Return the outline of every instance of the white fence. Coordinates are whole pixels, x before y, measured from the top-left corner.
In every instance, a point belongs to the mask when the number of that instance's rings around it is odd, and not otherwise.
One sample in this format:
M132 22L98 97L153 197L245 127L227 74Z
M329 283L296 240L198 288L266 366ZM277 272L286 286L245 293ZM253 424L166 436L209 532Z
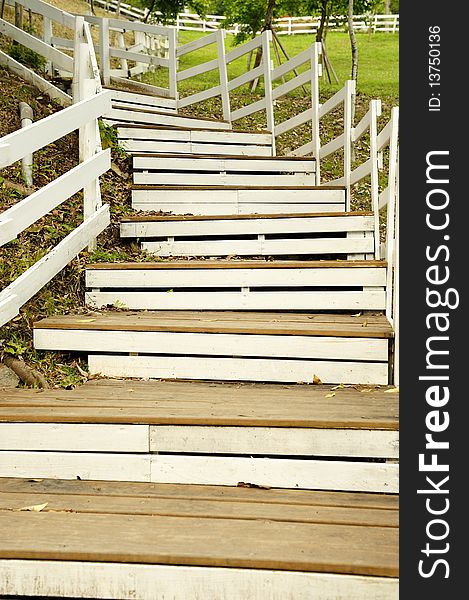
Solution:
M175 22L176 30L209 32L221 28L226 18L222 15L206 15L204 18L197 14L186 12L178 14ZM355 31L370 31L374 32L381 31L395 33L399 31L399 15L367 14L369 15L354 15L353 20ZM278 35L315 34L319 26L320 17L307 16L295 17L286 16L275 20L274 24ZM125 18L141 20L146 18L148 10L120 2L120 14ZM94 0L94 4L106 10L116 12L118 7L118 0ZM347 18L343 16L336 16L332 15L329 19L329 28L343 28L347 26ZM236 24L227 29L227 33L238 34L241 25ZM92 0L87 0L90 5Z
M66 94L59 96L66 108L0 139L0 169L8 166L78 129L79 133L79 163L75 167L28 196L0 214L0 246L10 242L31 225L52 211L76 193L83 189L84 205L84 221L56 246L3 290L0 294L0 327L18 314L21 307L76 256L85 247L94 248L97 235L107 227L110 221L109 207L101 202L99 177L110 168L110 150L102 150L97 119L111 109L111 93L102 91L99 73L89 28L83 17L77 17L56 9L38 0L16 0L42 16L45 24L44 32L50 31L47 20L54 21L73 30L73 58L17 28L6 21L0 21L3 34L40 54L53 63L73 75L72 92L73 98ZM45 79L8 57L7 66L14 67L15 72L50 92L52 98L58 91Z

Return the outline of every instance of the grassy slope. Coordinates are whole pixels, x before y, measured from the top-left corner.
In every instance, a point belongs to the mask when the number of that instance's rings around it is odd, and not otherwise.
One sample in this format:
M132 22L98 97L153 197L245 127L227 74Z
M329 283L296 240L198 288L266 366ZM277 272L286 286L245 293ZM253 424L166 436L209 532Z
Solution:
M42 371L52 384L64 387L76 385L83 380L82 370L87 368L83 358L62 353L37 353L32 347L31 327L34 320L48 315L83 310L84 272L87 263L95 261L144 260L135 244L118 240L118 219L130 211L129 163L126 157L114 150L113 159L124 175L120 177L111 171L102 178L103 200L111 205L113 225L100 236L98 252L91 256L84 252L39 292L21 311L20 315L0 331L0 339L4 349L18 356L23 356L27 362ZM81 220L82 196L78 194L49 216L44 218L19 236L17 240L0 249L0 291L75 227ZM381 97L385 108L383 118L388 114L390 106L397 103L398 84L397 79L398 36L385 34L359 34L360 62L357 104L357 117L365 112L370 97ZM36 118L43 117L58 109L37 91L6 71L0 68L0 136L12 131L20 126L17 110L18 101L25 100L32 105ZM35 186L40 187L77 163L77 138L72 134L35 155ZM348 39L345 33L331 32L328 38L329 56L342 84L347 77L350 66ZM308 97L300 93L278 101L277 109L282 119L308 108ZM282 37L288 53L293 56L312 43L312 36ZM25 194L6 187L5 181L0 180L0 211L21 199ZM88 5L80 0L50 0L53 5L74 12L88 12ZM212 72L204 82L187 81L183 95L212 86L216 81ZM21 175L17 164L1 172L4 179L16 184L21 183ZM220 107L216 99L192 110L201 114L218 114ZM309 134L306 128L293 137L286 137L281 144L284 150L302 143L301 136ZM239 126L252 128L263 127L262 115L255 115L239 123ZM233 103L241 105L253 99L246 89L240 89ZM332 178L340 168L340 155L325 164ZM212 57L206 51L202 57L194 56L180 66L187 67ZM333 116L327 124L328 132L341 132L339 119ZM323 84L320 91L323 98L330 96L340 86ZM365 186L356 196L355 208L363 208L367 190ZM190 32L180 32L180 44L199 36ZM237 69L246 69L244 59L233 65L232 77Z

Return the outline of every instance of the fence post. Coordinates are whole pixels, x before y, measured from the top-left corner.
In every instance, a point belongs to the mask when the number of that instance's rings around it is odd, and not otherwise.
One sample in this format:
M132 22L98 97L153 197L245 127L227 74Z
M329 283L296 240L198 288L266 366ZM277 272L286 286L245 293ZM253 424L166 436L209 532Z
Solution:
M91 62L90 51L94 51L87 43L84 29L85 27L84 17L78 16L75 20L74 65L73 82L72 86L74 103L81 101L95 94L97 90L97 85L94 75ZM92 120L79 129L79 163L83 162L93 156L100 149L100 135L96 120ZM84 198L83 213L85 220L97 211L102 206L99 179L96 180L85 186L83 193ZM91 252L96 249L96 239L90 239L87 249Z
M319 78L321 66L319 58L322 48L320 42L315 42L311 48L311 63L310 67L311 71L311 99L312 117L311 121L312 131L312 155L316 160L316 185L320 185L321 174L320 169L320 145L319 110L320 106L319 99Z
M43 41L49 45L51 45L52 31L52 22L49 17L43 16ZM52 75L53 73L53 64L51 61L47 61L46 66L46 70L47 74Z
M223 119L231 123L231 115L230 100L228 88L228 84L227 65L225 57L225 41L226 31L221 29L216 31L217 41L217 54L220 86L221 90L221 97L223 113Z
M376 261L380 259L380 239L379 216L379 185L378 164L379 160L378 156L377 139L378 132L377 129L377 120L381 113L381 100L375 99L370 101L370 126L369 128L370 142L371 176L371 201L374 221L375 257Z
M110 58L109 49L110 45L109 26L109 19L103 18L100 24L100 48L101 70L102 80L104 85L110 85Z
M356 82L353 80L347 80L345 86L344 115L344 184L346 188L346 211L350 211L350 204L351 200L350 195L351 159L352 129L353 126L352 117L353 112L352 107L352 99L355 94Z
M273 93L271 71L272 68L270 54L270 43L272 39L272 32L269 30L265 30L262 34L262 56L263 66L264 88L264 92L266 107L267 128L272 134L272 147L273 155L276 156L275 137L275 125L273 99Z
M177 59L176 55L177 43L177 28L171 28L168 33L168 37L169 79L169 95L177 100L178 96L177 83Z
M124 37L124 35L122 31L118 31L120 32L117 32L117 37L118 47L124 50L126 49ZM125 58L121 58L120 61L121 69L126 71L128 77L128 62Z

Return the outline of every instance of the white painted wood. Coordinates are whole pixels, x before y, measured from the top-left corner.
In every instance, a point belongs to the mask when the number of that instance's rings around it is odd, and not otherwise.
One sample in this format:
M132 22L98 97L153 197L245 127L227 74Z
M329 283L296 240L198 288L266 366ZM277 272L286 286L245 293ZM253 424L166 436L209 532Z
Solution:
M45 452L23 451L0 451L0 477L48 478L75 479L79 477L86 480L125 481L150 481L151 455L147 454L99 453L77 452Z
M36 293L61 270L82 250L87 246L91 239L95 238L110 224L109 205L103 205L94 215L90 217L65 238L47 254L26 271L0 293L0 302L10 297L14 297L17 310ZM4 316L0 314L0 322L4 324ZM7 314L11 314L11 304Z
M127 452L138 453L149 452L149 430L148 425L80 424L52 423L0 423L0 442L1 450L42 451L93 452Z
M193 130L187 129L179 130L143 128L135 128L130 125L126 126L119 126L118 131L119 139L152 140L187 141L191 141L195 143L220 143L221 145L236 144L244 146L252 145L263 146L271 146L270 134L239 132L229 130L219 131L206 129L199 130L195 129ZM150 160L157 164L159 160L163 160L166 157L149 157L141 159L146 161ZM184 159L184 157L173 159L177 161ZM187 124L191 122L191 119L186 119ZM214 162L214 166L220 163ZM195 163L195 169L198 163ZM215 166L210 168L211 171ZM237 159L230 159L234 161Z
M215 268L180 269L172 268L170 261L164 268L152 269L86 269L86 285L90 288L193 288L224 288L286 287L293 293L295 287L318 286L332 286L341 288L347 286L373 286L380 287L386 284L386 267L370 267L342 268L338 266L331 268L250 268Z
M218 68L218 59L212 59L212 60L202 63L190 68L184 70L177 73L177 82L182 81L213 70Z
M357 457L398 458L399 436L397 431L358 430L348 429L329 429L265 427L196 426L172 425L150 425L150 452L213 454L281 455Z
M72 58L55 48L42 41L42 40L18 28L1 18L0 19L0 33L16 41L22 45L34 51L53 63L63 70L71 72L73 69L73 58Z
M117 85L126 88L131 87L131 91L139 90L143 94L147 95L152 95L169 99L175 104L175 99L169 97L169 90L158 86L152 85L135 80L130 81L127 79L122 77L110 75L110 84Z
M296 128L312 119L313 113L311 108L310 108L290 118L275 127L274 131L276 136L278 136L291 130Z
M315 179L309 175L301 173L280 175L268 174L219 174L211 173L207 174L184 172L180 173L176 172L134 172L133 179L134 184L157 185L185 185L214 186L250 186L254 187L267 186L286 186L315 185Z
M343 600L398 600L398 580L393 578L306 572L280 571L260 569L247 569L134 564L119 563L1 559L0 564L0 595L98 598L118 600L187 600L191 599L218 600L225 598L231 600Z
M182 220L154 221L130 221L121 223L120 232L120 237L134 237L143 238L175 236L199 236L238 235L243 234L248 235L285 233L285 235L299 233L308 233L313 231L317 233L342 232L364 232L373 230L373 217L369 216L348 215L343 217L336 216L332 217L328 216L271 218L256 217L241 219L224 219L210 220L210 216L205 220ZM333 238L340 242L340 238Z
M291 91L300 87L307 83L309 83L311 79L311 71L307 70L291 79L285 83L278 86L273 90L272 96L274 100L283 97Z
M231 121L235 121L260 111L266 109L267 107L266 99L264 99L257 101L240 108L231 112Z
M166 59L156 56L143 53L133 52L125 49L119 48L109 47L109 53L110 57L114 57L131 61L142 63L146 65L152 65L157 66L168 67L170 62Z
M114 19L110 18L109 21L109 27L118 29L125 31L133 31L151 34L156 35L168 36L168 32L169 33L175 29L159 25L151 24L144 23L139 21L124 21L120 19Z
M262 45L262 40L261 36L257 36L251 40L246 43L235 48L226 54L226 63L228 64L233 61L242 56L252 51Z
M285 239L222 240L182 241L151 241L141 243L141 250L161 257L170 256L226 256L231 255L244 256L297 255L304 254L308 255L319 254L339 254L372 253L374 249L374 238L355 238L307 239L291 238Z
M26 154L33 152L73 131L82 125L104 114L109 110L111 98L109 92L103 92L64 109L45 118L35 122L30 126L7 135L2 138L2 144L8 144L8 159L0 164L0 169L20 159Z
M98 21L100 26L99 29L100 35L99 39L100 55L100 65L103 84L108 86L110 83L110 57L109 53L110 43L109 18L104 18ZM87 16L87 21L91 21Z
M149 156L134 156L133 161L133 170L150 170L155 169L173 171L235 172L262 173L266 172L273 173L301 173L314 174L316 165L316 160L289 160L284 157L274 157L267 159L248 158L248 159L232 157L228 158L222 157L198 157L196 161L191 157L177 156L168 158L164 156L153 157ZM259 139L254 139L255 143L259 143Z
M177 483L211 485L235 485L242 481L271 487L328 490L399 493L399 466L395 464L348 461L305 460L274 458L264 458L185 456L160 455L151 456L151 481L161 483Z
M343 133L331 140L320 148L319 154L320 160L328 156L339 149L344 147L345 139L345 134Z
M271 335L207 333L190 333L159 331L110 331L41 329L37 326L34 331L34 344L37 349L86 352L106 352L114 348L126 353L202 355L231 356L253 356L282 358L310 358L379 361L386 361L388 356L388 343L387 339Z
M113 103L117 101L123 104L142 105L142 107L148 106L153 110L157 110L159 111L164 109L176 112L175 100L146 94L129 91L113 89L108 90L111 92Z
M321 106L319 110L319 114L320 120L327 114L344 103L347 96L347 91L346 86L344 86L330 98L324 102Z
M125 148L128 153L139 152L152 152L175 154L173 153L206 154L236 155L245 156L272 156L272 148L268 146L245 146L237 144L195 143L183 143L160 141L122 140L121 145Z
M104 307L108 306L125 307L130 310L138 309L149 310L302 310L384 310L386 301L384 291L366 291L360 292L334 291L320 292L316 291L306 292L260 292L256 291L244 292L205 291L201 292L182 292L154 291L136 292L124 290L117 290L105 292L87 292L85 298L86 303L93 307Z
M113 108L106 112L106 117L112 120L125 122L182 127L190 129L230 129L230 125L222 121L212 121L200 119L187 118L169 114L165 114L151 111L145 112L136 112L129 110Z
M218 68L220 88L220 93L222 105L223 117L225 121L231 121L231 112L230 99L228 87L228 78L226 58L225 43L226 32L221 28L217 33L217 50Z
M169 68L169 96L177 100L178 96L177 83L177 75L178 61L176 56L177 42L177 29L170 28L168 34L168 46Z
M31 9L35 13L40 14L68 28L74 29L75 17L71 14L65 11L40 0L15 0L15 3L20 5L27 9Z
M94 180L110 168L110 148L97 154L83 162L45 186L14 205L9 209L0 214L0 246L14 239L21 232L83 188L86 184Z
M154 109L158 110L159 112L171 114L176 114L176 109L160 106L153 106L145 105L138 103L134 103L126 101L124 102L117 100L116 101L113 97L112 104L113 107L119 109L143 109L147 108Z
M227 216L235 214L243 215L262 214L279 214L290 213L290 214L310 212L337 212L345 209L343 204L336 204L320 203L316 204L306 203L271 204L267 203L263 204L254 202L240 204L235 201L231 203L224 202L218 203L208 203L204 204L200 195L196 204L176 202L166 202L162 201L154 202L150 199L146 201L139 195L134 195L134 191L132 194L132 207L137 210L142 211L159 211L168 212L174 214L186 214L206 216L211 215L223 215Z
M184 97L178 101L178 107L181 108L195 104L203 101L221 94L221 86L215 86L211 88L189 96Z
M191 138L192 142L215 142L217 141L223 143L231 142L245 145L252 144L270 146L271 144L271 139L269 134L263 133L253 133L230 131L231 132L207 131L199 131L195 130L191 132Z
M192 41L178 47L176 52L176 56L179 57L197 50L217 42L217 32L211 34Z
M72 98L66 93L52 84L50 81L44 79L33 71L15 60L0 50L0 64L19 76L27 82L31 84L52 99L56 101L62 106L70 106L72 102Z
M297 360L201 357L117 356L91 354L88 358L90 372L94 374L100 373L104 376L113 377L146 378L165 378L210 380L311 383L315 374L325 383L373 384L384 385L388 384L388 363L375 363L365 362Z
M310 62L311 47L307 49L298 54L287 61L281 65L272 70L272 80L274 81L291 72L295 69L304 64Z
M258 78L263 75L264 69L262 64L257 67L235 78L228 81L228 90L231 91L241 86Z

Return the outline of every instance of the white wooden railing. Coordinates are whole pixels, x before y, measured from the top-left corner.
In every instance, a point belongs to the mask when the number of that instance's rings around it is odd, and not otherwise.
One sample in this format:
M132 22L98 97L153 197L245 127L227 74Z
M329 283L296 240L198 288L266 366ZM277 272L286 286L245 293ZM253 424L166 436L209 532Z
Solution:
M83 222L52 249L8 286L0 292L0 327L18 314L21 307L87 246L91 251L95 248L96 238L110 223L109 207L101 202L99 177L110 168L110 150L102 150L97 119L109 111L111 106L111 93L102 91L98 68L89 28L83 17L75 17L63 11L58 15L53 8L39 0L28 0L23 3L44 16L74 30L74 58L67 56L43 41L27 34L9 23L2 21L2 33L73 73L72 96L62 97L66 108L0 139L0 168L6 167L39 150L78 129L79 133L79 164L28 196L0 214L0 246L9 243L39 219L45 216L82 189L85 207ZM35 73L34 83L41 81L44 86L51 84ZM19 69L22 76L30 71L18 63L13 68Z

